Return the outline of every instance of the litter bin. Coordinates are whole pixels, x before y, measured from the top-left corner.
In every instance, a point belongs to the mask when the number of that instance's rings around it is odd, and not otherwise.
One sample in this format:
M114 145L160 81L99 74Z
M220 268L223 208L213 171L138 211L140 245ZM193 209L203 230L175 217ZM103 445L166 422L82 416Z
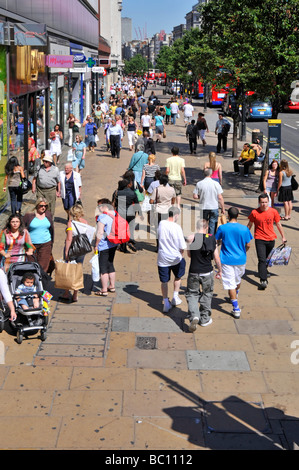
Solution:
M256 129L252 131L252 143L253 143L257 140L255 139L259 139L261 147L263 147L263 132L262 132L258 129Z

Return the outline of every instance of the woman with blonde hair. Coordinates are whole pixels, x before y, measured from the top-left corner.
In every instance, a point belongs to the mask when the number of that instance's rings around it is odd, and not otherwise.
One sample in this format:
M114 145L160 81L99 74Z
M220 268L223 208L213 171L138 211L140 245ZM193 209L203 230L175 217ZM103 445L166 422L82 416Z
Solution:
M152 154L151 153L148 157L148 163L144 164L142 172L141 181L141 185L146 191L150 185L154 180L156 171L160 169L159 165L155 163L156 157L156 155Z
M64 252L64 257L66 261L69 261L68 253L71 245L73 236L80 234L86 233L87 235L88 224L84 217L84 213L83 208L81 204L76 204L70 209L69 218L66 230L66 238ZM71 299L70 299L68 290L65 290L62 296L59 297L59 300L66 302L78 302L78 291L74 290ZM84 259L84 256L81 256L75 260L78 263L83 263Z
M216 161L216 153L214 152L210 152L209 155L209 162L206 162L204 166L204 170L207 168L211 168L213 172L212 173L211 178L218 182L219 182L220 185L222 185L222 167L220 163Z
M291 184L291 180L293 172L289 167L287 160L281 160L279 173L278 180L278 201L284 203L285 216L280 219L285 220L290 220L291 213L292 209L293 193Z

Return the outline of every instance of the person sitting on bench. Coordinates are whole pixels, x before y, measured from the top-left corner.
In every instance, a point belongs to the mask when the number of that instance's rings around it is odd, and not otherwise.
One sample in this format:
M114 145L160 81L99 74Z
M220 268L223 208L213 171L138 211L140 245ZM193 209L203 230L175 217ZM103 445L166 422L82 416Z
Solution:
M245 143L243 147L243 149L240 156L238 160L234 160L233 165L234 163L234 170L233 174L235 175L239 175L240 173L239 168L239 164L243 164L244 166L244 177L248 177L249 167L251 164L252 166L254 162L256 157L255 151L251 148L249 143Z

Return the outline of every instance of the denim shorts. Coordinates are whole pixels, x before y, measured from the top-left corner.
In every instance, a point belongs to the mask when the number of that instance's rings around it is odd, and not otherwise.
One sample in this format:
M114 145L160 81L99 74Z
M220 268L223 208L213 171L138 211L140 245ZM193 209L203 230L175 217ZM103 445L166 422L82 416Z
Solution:
M165 283L169 282L171 274L172 271L176 279L181 279L185 273L186 262L184 258L182 258L182 260L176 265L172 266L162 267L158 266L158 269L160 282Z

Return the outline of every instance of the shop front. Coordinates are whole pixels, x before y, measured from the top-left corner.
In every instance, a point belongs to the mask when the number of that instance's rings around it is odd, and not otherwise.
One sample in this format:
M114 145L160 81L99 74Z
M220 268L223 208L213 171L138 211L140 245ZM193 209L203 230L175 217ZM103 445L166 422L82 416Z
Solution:
M46 25L42 25L22 24L22 29L18 25L14 25L14 45L9 46L9 109L8 125L9 133L9 155L16 155L26 171L28 170L29 153L32 142L29 137L33 138L36 147L39 151L46 146L49 125L48 118L48 110L49 84L46 63L47 41Z

